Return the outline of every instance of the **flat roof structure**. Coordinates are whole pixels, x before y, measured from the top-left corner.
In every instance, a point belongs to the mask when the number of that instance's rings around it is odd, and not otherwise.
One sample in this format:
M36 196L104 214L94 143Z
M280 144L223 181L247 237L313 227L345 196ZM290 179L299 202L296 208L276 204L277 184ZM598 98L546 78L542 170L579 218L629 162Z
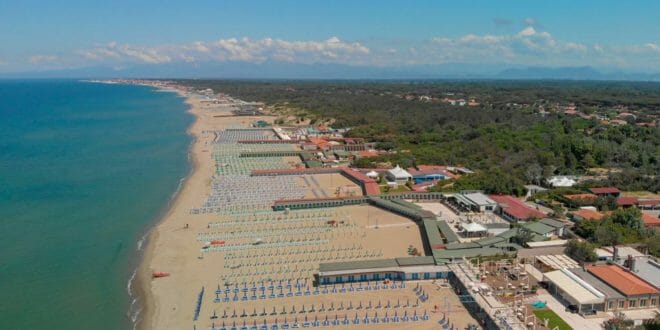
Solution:
M557 220L549 218L544 218L539 221L539 222L548 226L554 227L556 229L565 227L566 225L564 222Z
M463 229L468 232L483 232L487 231L487 228L480 224L472 222L473 223L462 223L460 224Z
M632 273L617 265L602 265L600 266L593 266L586 268L589 272L621 293L627 296L650 294L658 294L659 290Z
M555 231L555 228L540 222L529 222L531 223L527 223L524 227L534 233L541 235L545 235L554 231Z
M447 271L446 266L436 264L434 256L422 256L420 257L408 257L385 259L351 261L327 263L323 263L319 264L319 276L333 276L350 275L358 273L398 272L436 272L439 270Z
M603 303L605 295L592 286L588 283L566 269L562 269L553 271L544 274L544 279L553 283L557 287L561 289L564 293L566 295L572 299L574 303L582 305L595 304Z
M435 262L447 261L447 262L451 259L469 258L478 257L513 254L514 252L501 248L491 247L482 247L480 248L464 249L448 250L450 249L442 250L433 250L433 255L437 261Z
M469 205L484 206L491 205L495 205L496 202L483 193L477 192L472 193L464 193L466 194L460 193L455 195L456 199L465 203Z
M653 285L657 288L660 288L660 263L647 256L634 258L634 274L649 283Z
M566 245L568 241L566 240L547 240L549 241L534 242L530 242L526 243L529 248L538 248L547 247L558 246L562 246Z
M625 297L616 290L587 271L581 268L573 268L569 271L574 274L604 294L609 299L620 299Z
M540 262L549 267L557 270L565 268L575 268L579 267L578 262L569 257L565 255L544 255L540 256L536 256L535 259Z
M451 228L447 222L443 220L439 221L435 221L438 229L442 234L447 242L448 243L459 242L459 238Z
M431 219L423 219L423 225L426 236L431 249L435 249L440 248L444 246L444 242L440 234L440 232L436 223L438 221Z

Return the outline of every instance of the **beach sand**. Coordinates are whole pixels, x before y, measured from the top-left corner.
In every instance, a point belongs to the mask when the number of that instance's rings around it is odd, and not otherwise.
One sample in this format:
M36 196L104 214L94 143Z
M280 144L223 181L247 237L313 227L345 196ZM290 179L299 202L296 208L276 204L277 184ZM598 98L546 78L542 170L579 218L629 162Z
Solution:
M138 273L138 283L145 301L140 329L191 329L195 324L199 330L211 328L213 313L241 313L244 308L249 315L255 310L260 314L264 309L270 314L275 306L278 316L260 315L214 320L217 326L224 320L230 326L234 321L240 326L244 320L250 326L256 321L260 326L265 318L270 324L276 317L281 322L285 315L291 322L295 316L301 322L306 315L311 321L315 316L322 320L327 316L353 319L356 312L362 318L366 310L279 314L283 307L287 310L304 308L345 304L376 304L380 300L383 305L389 300L393 306L397 300L415 302L417 298L412 289L418 283L424 287L430 299L416 307L377 310L381 318L387 310L392 316L395 310L401 317L405 311L410 315L416 311L420 317L426 309L432 320L423 322L369 325L370 328L425 329L437 328L443 313L433 313L434 306L447 313L456 326L463 328L469 323L476 323L463 307L451 288L442 288L432 281L416 281L408 283L408 288L385 291L374 291L290 297L286 298L213 303L216 287L225 283L258 281L262 278L306 278L310 284L319 262L313 258L330 258L333 253L311 252L318 247L348 247L359 245L357 258L340 252L338 259L329 261L406 257L409 245L423 251L420 228L411 220L369 205L291 212L308 215L314 212L327 212L327 219L345 223L332 227L325 221L266 222L266 224L237 223L234 217L209 213L191 215L190 210L201 205L211 193L211 179L215 172L215 162L211 156L215 135L211 132L226 128L247 127L256 120L272 121L273 117L241 117L219 116L193 97L188 97L189 111L197 118L188 131L195 138L190 153L193 169L168 212L150 233L145 254ZM307 185L301 177L295 178L303 187L307 187L306 197L314 196L313 188L319 194L333 196L339 186L343 194L361 194L354 183L340 175L318 175L313 180L308 176ZM323 244L300 247L270 248L259 246L252 249L253 236L243 236L253 230L261 230L264 241L277 240L286 241L293 238L319 239ZM235 252L200 252L205 242L197 235L217 235L223 239L227 236L233 243L245 245L246 249ZM202 286L206 288L199 320L193 322L195 305ZM265 253L282 253L297 250L305 251L298 255L278 255L268 258ZM151 278L152 272L169 272L171 276L157 279ZM250 251L261 253L257 257L245 256ZM283 229L290 232L284 235L273 234ZM268 274L254 275L255 268ZM350 325L341 327L360 328L364 325ZM278 264L271 264L271 259L282 261ZM373 316L376 310L370 310L368 315ZM210 227L210 223L217 223L218 227ZM227 259L231 255L239 255L234 259ZM309 234L309 227L315 233Z
M197 259L201 245L195 244L196 233L205 228L209 222L218 217L210 214L190 216L189 212L191 208L200 205L209 194L211 181L215 168L215 163L210 155L212 151L211 143L215 135L211 131L239 125L248 127L249 123L258 120L272 121L272 117L215 117L216 113L210 111L194 97L186 97L186 103L190 106L189 111L196 119L187 132L195 138L190 150L190 155L193 168L167 213L149 234L147 245L138 273L138 285L144 298L144 313L139 324L139 329L190 329L196 297L201 287L199 283L208 283L217 282L215 274L204 269L204 264ZM152 280L152 274L156 271L169 272L171 277Z

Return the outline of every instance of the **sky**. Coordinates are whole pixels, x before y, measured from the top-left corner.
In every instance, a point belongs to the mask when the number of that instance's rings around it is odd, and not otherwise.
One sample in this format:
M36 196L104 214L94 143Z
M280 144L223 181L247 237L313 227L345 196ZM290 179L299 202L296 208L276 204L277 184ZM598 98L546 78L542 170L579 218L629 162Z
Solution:
M390 68L458 63L465 65L569 67L574 66L590 66L607 71L642 72L660 73L660 0L619 1L597 0L567 1L563 0L435 1L364 0L356 1L329 0L323 1L249 1L197 0L193 1L151 0L130 1L64 0L40 1L30 0L0 0L0 73L67 69L98 66L121 68L142 65L221 63L259 63L280 62L305 65L328 64Z

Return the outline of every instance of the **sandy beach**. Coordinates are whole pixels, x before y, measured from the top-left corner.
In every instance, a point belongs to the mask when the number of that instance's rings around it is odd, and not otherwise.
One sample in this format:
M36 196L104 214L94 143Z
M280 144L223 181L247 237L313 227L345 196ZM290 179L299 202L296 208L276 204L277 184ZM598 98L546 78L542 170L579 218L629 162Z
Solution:
M232 148L232 144L217 146L218 131L229 128L246 128L258 119L272 122L273 117L219 115L213 105L203 104L196 95L183 95L195 120L188 131L195 139L189 151L193 168L167 213L150 233L144 256L138 272L138 285L144 308L139 325L139 329L169 329L210 328L223 322L252 325L256 323L282 321L286 316L291 320L338 318L342 319L389 314L406 315L429 313L431 320L418 323L384 324L369 324L373 328L434 328L446 312L459 327L465 327L470 322L475 323L450 288L440 281L416 281L409 283L409 287L385 292L374 291L294 296L278 299L219 302L215 291L244 283L267 283L271 281L299 279L311 287L320 262L328 262L406 257L410 247L423 250L420 228L412 220L369 205L348 206L339 208L293 211L289 214L255 206L254 213L244 211L232 215L231 211L190 213L204 204L213 193L214 176L219 171L227 171L233 167L217 160L219 148ZM289 182L300 198L361 195L360 188L338 173L287 177L278 182ZM254 195L268 195L270 187L255 192L255 180L245 176L240 179L231 174L223 174L225 178L242 180L237 192L247 200ZM237 248L201 249L212 240L227 240ZM429 293L429 301L419 304L412 287L419 284ZM195 321L195 304L203 286L205 291L199 318ZM275 158L274 164L290 167L296 165L292 158ZM234 200L227 203L225 195L216 206L223 207L227 204L243 205L244 201L228 196ZM171 276L153 279L152 272L167 272ZM383 304L382 309L366 309L367 304L379 305ZM317 309L321 306L335 306L330 311ZM351 323L342 327L360 328ZM265 244L255 246L255 238ZM230 316L246 311L244 316ZM302 245L297 246L293 241L300 241ZM365 304L365 310L356 307Z
M189 154L192 165L192 171L185 181L169 210L150 233L144 256L138 271L138 284L140 295L144 300L144 310L139 325L139 329L180 329L189 327L193 311L191 303L195 301L199 288L198 283L215 281L213 273L205 271L198 259L200 245L195 245L195 233L205 228L208 222L213 219L213 215L197 215L193 217L189 214L190 208L200 204L209 194L211 179L215 169L215 164L210 154L210 145L214 137L213 133L206 133L206 131L219 130L231 125L247 125L252 121L267 118L251 117L214 117L214 114L206 110L196 97L179 93L186 98L186 103L190 106L189 111L196 119L187 131L195 138ZM156 271L170 272L170 277L153 280L151 274ZM182 302L191 302L182 306ZM184 229L187 224L190 228Z

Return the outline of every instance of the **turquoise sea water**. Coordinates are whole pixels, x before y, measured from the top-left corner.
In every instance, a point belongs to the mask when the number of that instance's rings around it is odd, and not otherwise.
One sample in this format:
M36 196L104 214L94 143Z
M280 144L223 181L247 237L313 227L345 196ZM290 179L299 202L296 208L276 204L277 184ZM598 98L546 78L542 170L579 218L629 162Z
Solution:
M127 284L138 260L137 243L163 210L189 168L187 153L191 139L185 132L192 120L181 97L171 93L158 92L148 87L100 84L71 81L0 81L0 329L128 329L132 327L128 311L132 300L127 291Z

